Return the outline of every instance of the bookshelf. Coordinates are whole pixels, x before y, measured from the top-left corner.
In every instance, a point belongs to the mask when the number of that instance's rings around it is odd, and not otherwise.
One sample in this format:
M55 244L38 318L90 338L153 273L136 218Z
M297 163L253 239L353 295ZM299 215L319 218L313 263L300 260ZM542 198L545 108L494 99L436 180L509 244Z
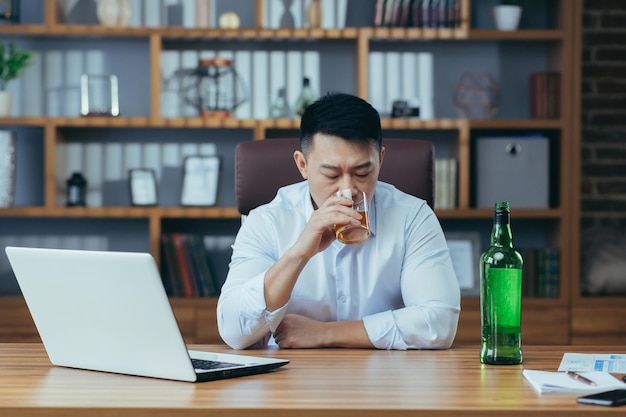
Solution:
M0 25L0 36L43 54L78 51L89 57L90 47L104 52L100 56L120 78L122 116L113 118L99 117L80 118L61 108L50 114L45 103L38 102L39 113L22 104L16 116L0 118L0 129L15 129L29 159L39 161L33 174L19 170L17 185L28 176L29 192L22 191L14 206L0 209L0 242L5 243L10 238L28 242L36 234L63 236L73 242L85 235L105 237L107 250L149 251L161 261L161 235L175 232L214 235L235 235L240 219L234 203L232 169L234 148L239 141L295 136L299 126L299 119L255 117L253 108L244 117L202 118L183 110L171 114L163 108L169 97L162 84L162 57L168 52L210 49L235 54L242 51L316 52L319 61L318 92L338 89L369 98L369 57L373 52L402 54L418 49L434 54L440 64L435 79L434 118L427 120L382 117L384 137L423 138L434 141L437 153L451 156L458 161L456 208L436 210L446 232L479 231L483 248L487 247L493 210L476 208L475 141L480 136L513 135L540 132L550 140L550 206L540 209L512 208L513 230L516 247L550 246L560 249L558 297L523 299L524 343L565 344L578 340L571 332L572 291L576 289L579 275L577 217L578 184L572 180L578 175L579 112L580 40L581 0L528 1L520 30L508 32L496 31L490 21L492 0L460 0L460 25L456 28L419 28L373 27L367 14L354 26L318 28L269 28L264 19L271 0L255 0L251 14L239 29L200 28L141 24L123 28L63 23L55 0L46 0L41 13L18 25ZM99 146L90 159L108 150L108 144L140 146L157 143L163 146L198 147L210 142L224 159L218 206L204 208L181 207L173 203L152 207L111 206L103 203L69 208L63 205L63 182L69 165L81 166L76 160L60 158L58 150L87 143ZM465 70L496 71L501 79L502 106L493 119L461 119L449 103L455 82ZM527 76L537 70L561 72L561 117L557 119L529 119ZM197 299L171 298L187 341L201 343L219 340L214 326L215 298ZM22 340L34 337L28 319L13 320L24 325L12 326L4 318L27 314L15 287L0 285L3 307L12 313L0 317L0 339ZM474 296L464 296L457 344L476 344L480 341L478 299ZM5 265L0 280L11 280ZM268 87L251 85L251 92ZM215 0L219 10L227 1ZM126 67L117 62L126 58ZM330 69L339 67L341 75Z

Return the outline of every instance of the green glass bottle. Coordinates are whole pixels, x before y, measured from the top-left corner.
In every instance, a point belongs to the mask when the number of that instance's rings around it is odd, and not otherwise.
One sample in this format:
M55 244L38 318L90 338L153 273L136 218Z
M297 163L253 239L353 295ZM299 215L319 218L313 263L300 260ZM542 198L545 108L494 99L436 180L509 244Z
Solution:
M522 267L523 261L521 255L513 249L510 222L509 202L496 202L495 207L494 222L491 237L491 245L482 255L480 261L480 297L482 332L482 343L480 357L481 362L485 364L522 364L521 335L521 299Z

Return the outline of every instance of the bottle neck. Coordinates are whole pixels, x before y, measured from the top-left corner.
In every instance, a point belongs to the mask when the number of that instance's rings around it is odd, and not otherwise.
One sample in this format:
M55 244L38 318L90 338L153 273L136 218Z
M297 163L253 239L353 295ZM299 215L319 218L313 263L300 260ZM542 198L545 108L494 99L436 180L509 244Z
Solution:
M505 211L496 211L494 217L494 223L491 238L491 246L512 247L512 237L510 225L510 213Z

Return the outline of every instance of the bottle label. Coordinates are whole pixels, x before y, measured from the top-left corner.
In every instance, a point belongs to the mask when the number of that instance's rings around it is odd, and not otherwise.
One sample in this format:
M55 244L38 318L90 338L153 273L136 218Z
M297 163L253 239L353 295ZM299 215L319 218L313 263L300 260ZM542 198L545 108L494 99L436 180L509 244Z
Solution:
M495 224L504 225L510 224L510 213L507 211L496 211L494 215L494 222Z
M485 305L483 310L487 315L487 321L486 325L493 326L519 327L521 322L521 292L522 272L520 269L500 268L489 268L486 274L486 299L487 305Z

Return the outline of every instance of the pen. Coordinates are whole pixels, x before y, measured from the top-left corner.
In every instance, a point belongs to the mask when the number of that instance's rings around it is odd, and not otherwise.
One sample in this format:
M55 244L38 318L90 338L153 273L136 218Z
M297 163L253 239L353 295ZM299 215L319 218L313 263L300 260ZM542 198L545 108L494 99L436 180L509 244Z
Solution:
M597 384L591 380L575 372L571 371L566 371L565 373L572 378L588 385L594 386Z

